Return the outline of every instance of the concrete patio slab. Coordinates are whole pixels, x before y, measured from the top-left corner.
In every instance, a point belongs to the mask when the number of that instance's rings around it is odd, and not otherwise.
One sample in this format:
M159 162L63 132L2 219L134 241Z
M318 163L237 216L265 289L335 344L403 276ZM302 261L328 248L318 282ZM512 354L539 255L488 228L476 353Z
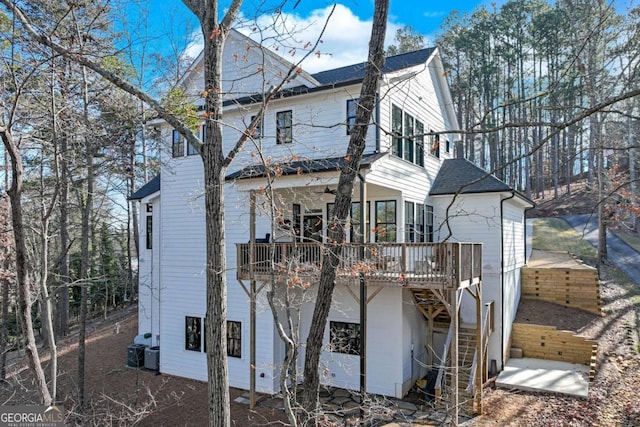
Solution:
M506 363L505 368L497 377L496 386L504 388L532 391L539 391L550 392L586 398L588 397L588 386L589 370L588 366L555 361L528 358L516 359L512 358Z

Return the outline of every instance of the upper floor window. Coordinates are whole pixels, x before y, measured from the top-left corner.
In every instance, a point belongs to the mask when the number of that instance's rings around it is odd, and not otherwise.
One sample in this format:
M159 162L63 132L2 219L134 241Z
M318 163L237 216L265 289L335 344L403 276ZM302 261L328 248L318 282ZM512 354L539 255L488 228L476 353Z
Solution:
M404 159L420 166L424 166L424 123L412 115L395 105L392 105L391 129L392 131L392 145L391 150L393 155Z
M440 136L441 135L437 134L431 136L432 143L431 145L430 154L438 158L440 157Z
M293 141L292 134L292 110L276 112L276 143L279 144L290 143Z
M194 146L189 142L187 140L187 156L196 155L198 154L198 151L195 146ZM206 133L206 126L202 125L203 126L199 126L199 129L202 137L201 140L203 142L205 141Z
M425 155L424 146L424 124L416 119L415 128L415 142L416 152L415 163L420 166L424 166L424 153Z
M347 100L346 119L347 126L346 135L350 135L352 131L356 121L356 116L358 103L358 99L354 99L352 100Z
M184 140L180 134L177 130L173 130L172 135L172 157L180 157L184 156Z
M250 134L252 138L261 138L263 135L262 117L256 122L256 126L252 129L250 129ZM253 123L256 118L255 114L254 116L251 116L251 123Z
M376 201L375 208L375 232L376 230L375 237L377 242L396 242L396 200L390 200L388 201Z
M392 147L392 154L399 157L403 157L403 141L402 136L403 128L402 124L403 114L401 109L395 105L392 105L392 132L393 136Z

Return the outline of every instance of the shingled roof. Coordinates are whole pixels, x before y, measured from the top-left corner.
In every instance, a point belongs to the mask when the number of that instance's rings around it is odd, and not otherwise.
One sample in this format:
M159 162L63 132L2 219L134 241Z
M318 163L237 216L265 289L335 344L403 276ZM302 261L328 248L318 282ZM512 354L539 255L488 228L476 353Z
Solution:
M311 159L297 160L278 164L279 172L283 175L292 175L312 173L337 171L341 169L344 164L344 157L332 157L334 158ZM244 168L231 174L227 175L226 180L258 178L265 176L265 168L263 164L255 164ZM372 154L363 154L360 166L362 168L367 168L374 162L388 153L374 153Z
M324 86L359 81L364 78L366 66L366 62L361 63L319 72L311 76ZM386 58L383 72L387 73L422 64L424 64L434 52L435 48L433 47L393 56Z
M475 193L486 193L495 192L512 191L511 187L493 175L489 175L482 169L466 159L458 158L445 160L442 165L429 193L431 195L446 195L455 194L462 188L460 192L464 194Z
M160 174L158 174L148 182L135 192L129 196L128 200L140 200L156 192L160 191Z

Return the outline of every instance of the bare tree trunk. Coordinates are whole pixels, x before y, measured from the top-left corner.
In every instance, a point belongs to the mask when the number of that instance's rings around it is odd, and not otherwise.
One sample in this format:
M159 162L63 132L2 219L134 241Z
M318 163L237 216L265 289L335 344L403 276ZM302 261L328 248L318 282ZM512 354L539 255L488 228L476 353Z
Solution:
M45 340L50 353L50 359L49 366L51 378L51 393L52 401L56 401L57 385L57 352L54 327L53 322L53 310L48 288L49 270L49 232L50 218L56 203L57 197L57 187L55 191L48 208L45 205L45 190L43 164L41 164L40 180L41 188L40 227L40 255L39 276L41 311L41 323L45 333ZM56 145L55 130L54 132L54 148ZM54 160L55 166L53 167L57 168L57 162ZM57 158L57 153L55 153L53 158Z
M227 305L226 260L224 255L225 241L224 192L224 174L226 169L222 149L222 129L218 121L222 116L221 82L222 56L224 40L229 29L218 27L217 14L217 6L213 11L207 8L202 19L205 42L204 54L205 62L205 91L215 92L216 96L206 96L206 110L211 114L205 124L207 140L202 143L201 154L204 166L207 258L206 293L206 337L209 344L207 350L208 387L209 395L209 426L214 427L230 426L230 401L228 385L227 346ZM210 38L206 34L215 34Z
M26 341L26 353L29 366L34 376L42 404L49 406L52 402L52 398L47 386L47 382L42 367L35 340L31 311L32 305L31 284L27 272L27 253L24 232L21 200L23 175L23 165L18 146L14 141L9 128L3 127L0 132L4 144L11 158L12 166L12 182L8 192L11 203L12 222L15 246L16 262L16 273L18 288L18 308L20 317L23 323Z
M6 368L8 345L8 318L10 301L9 300L9 294L10 280L1 280L2 290L2 316L0 328L0 382L6 379Z
M55 403L57 390L57 351L53 321L52 305L47 284L48 280L48 267L49 244L48 240L49 226L49 218L45 216L42 220L41 229L42 234L41 239L40 286L40 294L42 311L41 314L42 324L46 333L46 339L50 354L50 359L49 366L51 378L51 398Z
M341 256L342 246L333 242L344 242L346 232L344 226L347 222L351 206L353 185L360 166L361 157L365 147L365 140L372 114L375 108L376 94L381 73L385 61L384 52L384 41L389 4L388 0L376 0L367 66L358 103L355 127L351 135L344 166L341 170L332 217L328 220L327 252L323 259L320 276L319 288L306 347L304 370L305 386L302 393L302 404L306 417L313 417L318 406L318 397L320 380L319 373L319 364L325 327L330 309L335 283L336 270Z
M2 286L2 306L1 313L0 336L0 382L6 379L6 366L8 346L8 320L10 302L9 299L9 290L11 283L9 279L5 279L0 282ZM4 158L5 188L9 188L9 158L7 150L3 150ZM6 271L10 269L9 254L9 247L12 245L7 245L5 256L8 257L4 260L5 264L3 267Z
M93 147L89 139L89 135L85 135L85 149L87 176L87 184L82 215L81 238L81 264L80 268L81 288L80 308L79 317L78 354L78 401L81 411L85 404L85 355L86 349L85 345L86 333L87 309L87 299L90 274L90 255L91 225L93 202L94 169L93 162ZM85 123L88 123L88 88L87 83L86 68L82 67L84 103L84 115Z
M69 213L69 186L68 167L66 159L67 151L67 140L66 135L61 138L60 178L59 227L61 255L60 260L60 286L58 290L58 299L57 312L58 326L57 331L60 336L67 336L69 327L69 283L70 279L69 268L69 248L70 244L69 231L69 223L68 219Z

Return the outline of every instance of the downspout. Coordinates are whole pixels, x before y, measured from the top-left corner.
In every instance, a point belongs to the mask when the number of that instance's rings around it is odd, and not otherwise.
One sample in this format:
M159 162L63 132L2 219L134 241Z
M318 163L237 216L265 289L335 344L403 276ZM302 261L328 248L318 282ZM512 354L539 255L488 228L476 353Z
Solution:
M161 253L162 249L162 215L163 211L162 206L162 198L161 193L158 202L158 206L159 210L157 220L157 226L158 230L157 237L158 247L157 251L158 275L157 279L158 291L158 332L156 341L156 345L160 347L161 335L162 311L162 299L161 295L162 271Z
M379 93L376 93L375 116L375 153L379 153L381 149L381 144L380 117L381 113L380 112L380 97ZM365 183L362 180L361 183Z
M363 396L366 392L366 348L367 344L366 340L367 316L367 290L364 276L364 272L360 271L359 275L360 295L360 372L360 391ZM360 260L365 260L365 247L366 215L365 211L367 206L365 198L365 177L360 173L358 173L360 184L360 236L360 243L359 256Z
M504 310L505 306L505 274L504 251L504 202L515 197L516 193L515 190L511 190L511 195L501 200L500 205L500 215L501 225L500 232L501 254L501 325L501 371L504 370L504 366L505 328L505 314Z

